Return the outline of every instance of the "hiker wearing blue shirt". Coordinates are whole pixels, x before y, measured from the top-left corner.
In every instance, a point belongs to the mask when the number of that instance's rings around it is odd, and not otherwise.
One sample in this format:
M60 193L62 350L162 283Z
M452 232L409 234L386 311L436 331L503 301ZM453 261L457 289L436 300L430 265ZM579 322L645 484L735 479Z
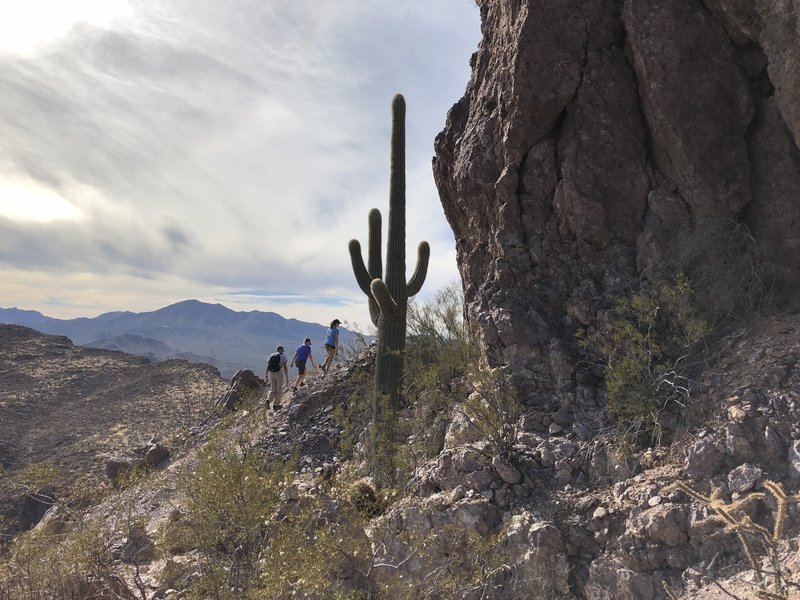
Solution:
M310 358L312 366L317 367L311 354L311 342L310 338L306 338L301 346L298 347L291 362L291 367L297 366L298 372L298 377L293 386L293 391L297 391L298 387L304 385L304 379L306 371L306 363Z
M339 339L339 331L338 326L341 322L337 319L334 319L331 323L326 335L325 346L327 352L327 356L325 361L321 368L325 372L329 369L333 362L334 358L338 351Z

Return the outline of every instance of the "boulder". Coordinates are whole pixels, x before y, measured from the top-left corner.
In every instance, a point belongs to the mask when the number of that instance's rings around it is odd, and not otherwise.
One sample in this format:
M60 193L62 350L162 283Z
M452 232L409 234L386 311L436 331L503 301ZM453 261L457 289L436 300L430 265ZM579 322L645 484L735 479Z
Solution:
M685 463L686 474L696 481L707 480L722 466L724 455L720 448L712 442L712 440L703 438L696 441L690 448Z
M729 491L737 493L745 493L751 491L761 479L763 472L761 468L748 464L743 464L733 469L728 475L728 485Z

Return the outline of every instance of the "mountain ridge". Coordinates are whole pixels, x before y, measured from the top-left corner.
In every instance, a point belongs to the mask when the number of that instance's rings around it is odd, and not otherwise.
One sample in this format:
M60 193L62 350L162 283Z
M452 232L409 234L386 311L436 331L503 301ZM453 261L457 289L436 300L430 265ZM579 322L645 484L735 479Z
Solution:
M279 344L284 346L288 354L307 337L321 345L327 328L325 325L281 316L277 313L254 310L248 311L236 311L218 303L212 304L193 299L188 299L148 312L115 311L101 314L96 317L80 317L73 319L57 319L36 311L17 308L0 308L0 323L27 326L47 334L65 336L78 345L116 350L147 357L155 362L176 358L198 363L208 363L218 368L223 376L230 377L239 369L250 369L257 373L263 371L265 358ZM341 343L355 335L342 327Z

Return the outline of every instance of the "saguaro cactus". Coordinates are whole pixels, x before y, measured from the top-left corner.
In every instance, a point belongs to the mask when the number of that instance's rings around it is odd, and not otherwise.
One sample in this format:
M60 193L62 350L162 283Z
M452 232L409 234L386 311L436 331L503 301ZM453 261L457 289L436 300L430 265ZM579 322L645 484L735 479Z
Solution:
M430 253L428 242L419 243L417 266L410 280L406 284L405 273L405 104L403 96L398 94L392 100L391 164L390 177L389 224L387 239L386 277L382 279L382 267L380 250L381 238L381 212L373 208L369 214L368 265L364 264L360 243L354 239L348 243L354 273L359 286L369 299L370 316L379 331L375 374L375 399L373 403L373 421L377 427L389 426L383 433L393 439L394 419L399 407L404 355L408 298L420 291L426 275ZM382 415L387 396L390 415Z

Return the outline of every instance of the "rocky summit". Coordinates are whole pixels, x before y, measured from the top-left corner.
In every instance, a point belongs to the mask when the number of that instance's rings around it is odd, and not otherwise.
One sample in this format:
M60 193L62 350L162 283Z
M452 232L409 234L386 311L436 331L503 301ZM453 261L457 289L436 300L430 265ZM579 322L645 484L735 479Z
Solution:
M446 126L436 140L433 167L444 210L454 232L470 319L479 328L490 364L511 365L521 393L534 404L557 397L569 405L568 395L595 396L593 386L573 388L578 353L573 342L575 331L602 329L604 316L615 300L643 287L657 287L665 276L692 263L692 246L701 238L712 245L723 243L716 227L733 221L746 228L784 287L784 302L796 307L800 252L800 106L798 10L797 1L727 0L606 0L568 1L482 0L480 4L483 38L471 60L472 76L465 94L449 112Z

